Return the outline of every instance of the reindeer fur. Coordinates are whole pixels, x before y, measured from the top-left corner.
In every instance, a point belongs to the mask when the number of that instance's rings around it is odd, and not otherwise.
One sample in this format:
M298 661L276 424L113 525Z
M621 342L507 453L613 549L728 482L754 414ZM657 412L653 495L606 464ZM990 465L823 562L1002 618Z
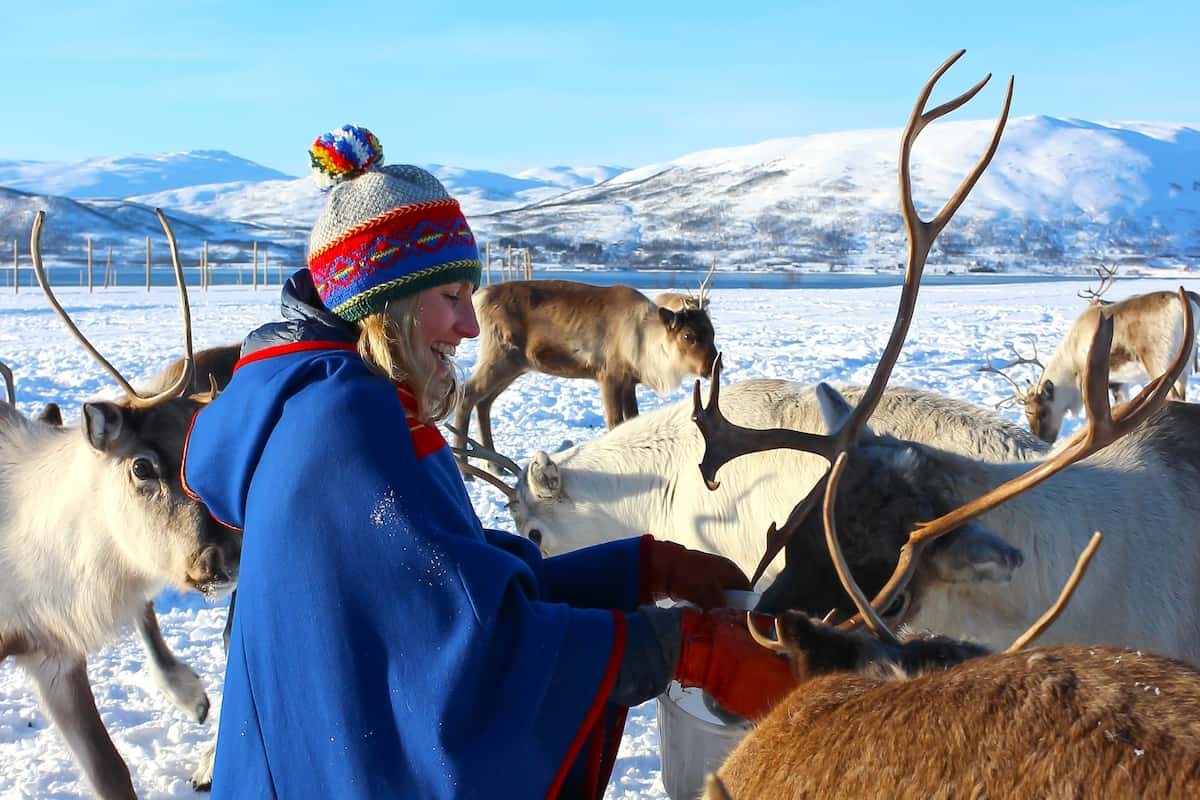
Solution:
M1016 639L1052 602L1094 531L1102 531L1106 540L1069 607L1042 639L1048 643L1107 642L1151 651L1200 665L1200 549L1196 542L1200 509L1200 407L1171 401L1131 433L934 543L909 586L902 607L891 609L892 621L998 647ZM989 462L867 432L850 453L836 503L839 536L853 575L870 597L880 589L895 565L898 551L918 522L935 518L1029 469L1028 462ZM786 568L764 597L759 610L776 611L791 607L822 615L831 607L851 608L832 573L819 514L811 514L789 545ZM839 409L827 408L831 425L850 410L848 404Z
M477 361L456 413L456 446L464 446L472 409L477 413L482 444L493 449L489 412L494 401L517 377L531 370L566 378L585 378L599 382L608 429L637 415L636 384L645 384L662 397L676 391L685 375L709 376L716 356L712 324L700 301L681 304L679 311L657 305L630 286L599 286L558 280L508 281L481 289L472 296L481 329Z
M709 799L899 797L1185 797L1200 793L1200 673L1190 666L1144 652L1106 647L1070 646L992 655L973 645L938 637L889 646L864 634L841 632L792 612L779 620L800 684L737 745L716 773L725 794L713 779L704 796Z
M1092 303L1072 324L1063 340L1047 362L1038 383L1030 387L1024 402L1025 415L1033 433L1048 442L1056 441L1066 412L1078 414L1082 409L1082 377L1085 373L1089 346L1100 314L1113 317L1114 328L1110 357L1110 384L1119 397L1123 397L1126 384L1144 383L1165 371L1180 348L1183 331L1183 321L1177 294L1171 291L1160 291L1134 296L1109 304ZM1186 385L1194 363L1195 342L1189 345L1188 360L1171 394L1172 399L1185 400ZM1200 320L1200 294L1187 292L1194 320Z
M109 402L85 404L80 429L61 428L28 419L9 407L0 408L0 643L0 657L10 656L33 677L44 705L101 798L133 798L131 778L102 725L87 681L86 655L100 648L146 612L147 601L168 584L210 592L227 588L234 579L240 540L211 520L204 508L186 497L178 478L184 438L197 402L178 398L141 411ZM151 478L135 476L132 465L140 459L139 471L154 466Z
M510 507L518 531L552 554L646 532L702 550L727 555L750 575L763 552L765 531L772 522L782 524L792 507L827 470L828 464L819 456L782 449L746 456L724 466L718 476L722 486L715 492L707 490L697 468L703 452L703 441L691 419L692 401L687 399L629 421L604 435L553 455L537 452L517 485L517 499ZM887 390L872 422L876 429L982 459L1005 461L1040 457L1048 447L993 411L921 390L898 388ZM744 426L819 431L824 424L813 386L775 380L753 380L721 387L721 407L730 420ZM764 577L764 586L783 568L778 558ZM846 396L857 399L862 389L848 388Z

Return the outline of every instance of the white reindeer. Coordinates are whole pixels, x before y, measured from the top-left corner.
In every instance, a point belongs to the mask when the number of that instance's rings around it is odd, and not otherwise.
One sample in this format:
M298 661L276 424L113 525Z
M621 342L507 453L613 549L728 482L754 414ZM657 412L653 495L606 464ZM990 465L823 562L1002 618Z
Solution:
M1073 322L1064 338L1044 366L1040 378L1023 393L1012 379L1031 431L1048 443L1056 441L1067 411L1077 414L1082 410L1082 380L1090 337L1101 315L1112 317L1114 324L1110 369L1110 387L1119 400L1125 398L1127 384L1143 384L1164 371L1182 344L1183 316L1174 292L1157 291L1129 297L1114 303L1100 303L1098 298ZM1185 400L1187 382L1194 366L1195 346L1195 342L1189 343L1188 362L1171 392L1172 399ZM1186 292L1194 316L1200 315L1200 294ZM1018 359L1041 366L1035 350L1034 359Z
M798 499L820 480L828 464L813 454L777 450L745 456L723 468L720 491L709 492L697 467L704 453L704 441L692 420L693 400L687 399L632 419L602 436L552 455L538 451L522 473L509 505L517 529L549 554L573 550L590 544L645 533L732 558L747 574L752 574L764 551L764 534L772 523L782 524ZM968 456L996 462L1040 457L1048 446L995 412L923 390L897 387L886 392L871 422L877 431ZM721 405L731 421L743 426L821 432L824 424L814 387L780 380L751 380L723 387ZM783 567L779 558L764 573L768 584ZM846 397L858 400L862 388L845 388Z
M11 656L35 681L43 705L98 794L104 799L136 797L130 774L102 724L88 681L85 657L113 639L122 628L144 620L148 600L170 584L215 596L234 586L241 538L213 521L203 506L186 496L178 478L184 443L193 413L209 398L178 396L191 379L190 319L174 238L160 211L158 216L167 234L183 302L187 369L173 388L153 397L141 397L78 332L50 291L42 267L39 247L43 213L37 213L30 242L34 269L52 307L128 394L122 402L89 402L83 406L79 430L29 420L14 410L0 406L0 661Z

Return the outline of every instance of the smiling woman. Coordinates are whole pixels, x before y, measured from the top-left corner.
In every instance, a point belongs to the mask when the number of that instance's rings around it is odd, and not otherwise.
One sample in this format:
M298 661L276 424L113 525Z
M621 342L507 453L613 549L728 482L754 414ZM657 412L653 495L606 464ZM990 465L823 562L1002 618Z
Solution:
M659 694L671 679L708 689L728 710L754 717L791 688L788 664L752 642L739 613L654 607L658 597L686 600L705 609L722 603L724 589L748 589L747 579L731 561L645 536L545 559L527 539L481 527L448 447L433 423L448 413L457 394L452 358L461 342L480 333L471 298L481 274L475 240L458 204L432 175L414 166L383 166L379 142L366 130L349 126L318 138L310 154L315 171L333 188L310 237L309 268L295 274L283 290L284 320L251 332L231 382L193 424L183 472L188 486L228 526L246 530L239 596L233 623L212 786L214 797L601 797L611 772L628 708Z

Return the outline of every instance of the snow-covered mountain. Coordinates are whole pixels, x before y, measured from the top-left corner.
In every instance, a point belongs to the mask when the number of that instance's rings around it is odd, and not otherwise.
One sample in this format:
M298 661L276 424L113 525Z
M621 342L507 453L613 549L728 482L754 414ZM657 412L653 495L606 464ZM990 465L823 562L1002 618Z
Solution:
M478 236L531 245L551 259L636 267L701 268L715 260L724 268L901 267L906 249L898 207L897 153L900 129L854 131L769 141L754 145L698 152L675 160L628 171L608 181L522 208L472 220ZM1200 264L1200 129L1165 123L1101 123L1030 116L1010 120L995 159L940 240L934 256L941 268L1051 271L1086 268L1100 261L1170 265ZM917 205L927 219L948 199L987 145L993 121L944 122L926 129L914 148L913 175Z
M136 195L204 184L234 181L260 181L287 178L285 174L223 151L202 150L156 155L139 155L99 158L70 162L48 162L0 160L0 186L30 193L58 195L75 199L102 198L126 198Z
M538 266L699 269L716 260L721 269L888 269L902 266L906 246L898 209L896 162L900 129L877 129L814 135L696 153L627 171L606 167L532 169L513 175L426 164L462 202L480 241L531 247ZM994 161L935 247L930 270L1084 271L1100 262L1172 268L1200 266L1200 128L1175 123L1095 122L1028 115L1010 120ZM84 232L137 246L145 235L160 235L149 209L160 205L188 227L177 232L183 247L197 247L200 239L218 240L232 250L253 240L270 242L274 252L302 264L304 241L324 199L309 180L220 174L185 185L163 186L119 201L38 197L0 189L0 241L27 238L34 205L54 205L43 248L47 254L77 260ZM927 219L948 199L985 147L993 125L992 120L942 122L925 130L914 149L913 174L917 204ZM45 172L66 185L66 169Z

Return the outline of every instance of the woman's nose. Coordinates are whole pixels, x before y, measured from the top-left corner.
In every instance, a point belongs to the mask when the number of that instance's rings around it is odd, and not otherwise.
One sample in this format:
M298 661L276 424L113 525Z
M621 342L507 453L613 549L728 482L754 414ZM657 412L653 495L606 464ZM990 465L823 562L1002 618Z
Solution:
M473 304L468 297L465 303L459 303L459 311L458 318L456 322L456 332L464 338L476 338L479 334L480 330Z

